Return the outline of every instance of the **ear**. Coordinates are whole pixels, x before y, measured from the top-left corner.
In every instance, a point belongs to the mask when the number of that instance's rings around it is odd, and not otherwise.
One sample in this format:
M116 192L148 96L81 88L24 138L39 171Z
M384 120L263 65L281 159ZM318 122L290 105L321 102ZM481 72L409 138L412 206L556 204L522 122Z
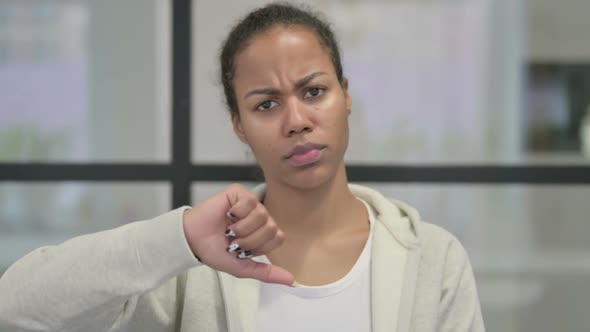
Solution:
M343 92L345 96L346 102L346 109L348 113L349 116L351 112L351 110L352 102L350 94L348 90L348 80L345 78L343 78L342 85Z
M243 129L239 114L233 113L232 111L231 117L233 128L234 131L237 136L243 143L248 144L247 138Z

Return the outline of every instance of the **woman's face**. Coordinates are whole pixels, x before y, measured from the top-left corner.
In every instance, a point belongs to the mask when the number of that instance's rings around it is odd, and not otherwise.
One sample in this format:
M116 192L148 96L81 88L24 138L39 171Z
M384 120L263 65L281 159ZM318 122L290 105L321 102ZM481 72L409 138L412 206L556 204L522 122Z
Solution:
M331 179L343 165L343 157L348 144L348 120L351 104L346 81L341 85L338 80L329 54L312 31L303 27L277 27L255 37L244 50L237 55L235 65L234 87L240 116L233 118L234 129L239 138L250 146L265 175L266 181L279 182L298 189L310 189Z

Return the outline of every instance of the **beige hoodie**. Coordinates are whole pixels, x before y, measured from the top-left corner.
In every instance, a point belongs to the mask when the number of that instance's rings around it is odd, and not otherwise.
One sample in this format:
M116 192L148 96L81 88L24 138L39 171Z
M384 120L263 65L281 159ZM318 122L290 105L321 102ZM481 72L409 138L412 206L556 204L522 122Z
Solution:
M199 332L229 331L234 332L255 332L259 282L251 279L239 279L199 263L192 254L183 232L182 221L183 207L150 220L136 222L111 230L77 237L57 246L40 248L17 261L0 280L0 331L58 331ZM376 215L371 261L371 300L373 332L400 331L485 331L473 273L464 249L454 237L441 228L421 221L415 209L401 202L387 199L376 191L359 185L350 185L352 193L374 207ZM398 273L391 263L394 240L408 249L399 313L393 313L388 310L393 299L389 294L391 277ZM254 190L261 199L264 195L265 188L263 184ZM391 317L397 314L396 327Z

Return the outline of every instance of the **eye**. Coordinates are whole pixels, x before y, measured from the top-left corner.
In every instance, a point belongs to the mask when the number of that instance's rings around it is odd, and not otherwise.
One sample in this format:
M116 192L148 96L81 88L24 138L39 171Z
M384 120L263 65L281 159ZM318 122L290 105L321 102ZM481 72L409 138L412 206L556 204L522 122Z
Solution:
M271 109L277 106L278 104L277 102L270 100L266 100L258 105L256 108L256 110L262 111L266 111Z
M310 98L317 97L323 94L324 94L325 90L324 88L318 87L313 87L305 91L304 99L305 98Z

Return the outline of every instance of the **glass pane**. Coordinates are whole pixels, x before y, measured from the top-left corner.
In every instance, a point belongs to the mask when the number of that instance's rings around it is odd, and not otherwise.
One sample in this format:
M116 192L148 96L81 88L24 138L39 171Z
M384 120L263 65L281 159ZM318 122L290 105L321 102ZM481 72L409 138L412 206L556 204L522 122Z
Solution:
M261 0L247 1L217 1L195 0L193 4L193 47L192 80L193 84L192 117L192 160L196 162L236 162L250 163L254 162L254 158L245 145L238 140L233 132L228 111L225 106L221 83L218 78L218 67L217 56L222 42L234 21L248 10L266 2Z
M0 8L0 161L41 161L46 162L113 161L166 161L170 159L169 142L169 52L169 12L167 2L159 1L127 0L123 3L114 0L96 1L85 0L67 1L12 1L2 1Z
M590 63L590 52L580 53L579 49L587 49L584 43L587 20L577 25L567 24L567 16L558 13L574 10L583 14L590 10L590 2L566 1L558 6L550 0L531 1L525 6L525 0L507 1L474 0L470 1L308 1L332 22L340 41L345 75L349 78L353 104L350 120L350 143L346 158L349 163L364 164L417 164L479 163L520 164L549 163L588 164L590 157L584 157L581 151L590 144L590 133L586 145L582 140L582 115L590 103L587 78L574 84L561 84L556 91L544 91L526 70L535 70L529 66L529 57L538 61L534 51L551 49L558 53L561 48L537 46L540 38L550 44L551 35L538 35L553 25L562 25L570 45L579 45L576 58L583 63ZM252 162L253 158L246 147L235 138L223 102L222 90L217 77L217 53L232 24L247 11L268 1L243 2L237 3L228 1L196 1L194 8L194 105L193 160L206 163L221 162ZM554 146L566 141L567 148L543 150L531 148L531 136L539 136L535 118L540 117L532 111L534 100L547 93L555 102L542 104L559 121L565 120L565 139L561 133L542 134L541 139L558 140L548 144ZM537 16L538 6L555 8L558 14L545 10ZM574 104L563 103L559 100L575 100ZM535 19L527 21L529 15L535 15ZM220 145L210 145L211 140Z
M440 225L455 234L466 248L475 270L487 331L581 331L590 325L590 320L584 310L589 303L590 291L586 284L590 278L590 245L588 238L590 231L588 198L590 194L590 187L579 186L467 185L449 185L383 184L372 183L366 184L390 197L404 201L416 207L425 220Z
M36 248L46 245L58 244L74 236L117 227L129 222L152 218L170 209L170 186L166 183L96 183L74 182L48 183L24 183L2 182L0 186L0 273L17 259Z

